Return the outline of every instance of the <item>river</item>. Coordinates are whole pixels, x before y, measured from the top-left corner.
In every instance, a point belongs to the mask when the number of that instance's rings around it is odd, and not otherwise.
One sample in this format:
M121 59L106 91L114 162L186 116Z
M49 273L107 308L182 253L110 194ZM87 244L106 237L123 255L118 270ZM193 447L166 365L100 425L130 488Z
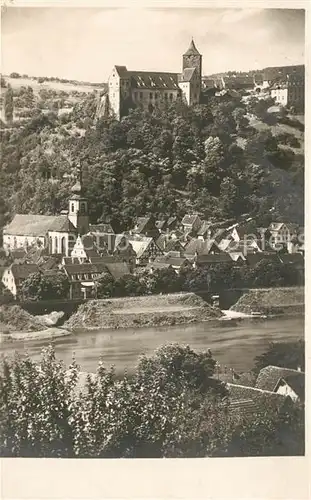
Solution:
M258 320L245 319L235 323L223 321L214 321L195 324L164 327L90 331L84 331L69 337L58 338L53 341L57 357L63 360L67 365L71 363L73 352L78 363L83 371L95 372L100 356L107 366L114 365L118 373L122 373L126 367L130 374L142 353L151 354L159 345L171 342L176 342L189 345L196 350L203 350L210 348L215 359L223 366L231 367L240 372L249 371L253 366L254 357L264 352L271 341L287 341L303 338L304 332L304 318L299 316ZM15 351L22 353L27 351L31 358L38 360L43 347L51 343L46 340L39 341L1 343L0 354L11 354Z

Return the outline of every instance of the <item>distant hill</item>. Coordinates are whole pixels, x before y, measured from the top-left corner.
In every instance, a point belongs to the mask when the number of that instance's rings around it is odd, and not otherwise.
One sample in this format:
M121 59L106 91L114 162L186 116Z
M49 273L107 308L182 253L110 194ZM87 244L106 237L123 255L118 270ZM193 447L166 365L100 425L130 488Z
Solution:
M251 70L243 72L244 71L232 71L210 74L204 76L207 78L216 79L221 78L227 76L239 75L240 76L253 76L258 74L262 74L265 80L272 80L280 76L283 76L287 74L298 74L304 77L304 73L305 65L291 65L289 66L283 66L267 67L262 69L256 70Z

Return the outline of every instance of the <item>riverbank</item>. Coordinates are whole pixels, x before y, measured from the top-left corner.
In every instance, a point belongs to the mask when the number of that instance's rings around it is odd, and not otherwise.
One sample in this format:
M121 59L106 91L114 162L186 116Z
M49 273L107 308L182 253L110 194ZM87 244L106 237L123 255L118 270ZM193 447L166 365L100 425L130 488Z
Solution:
M51 328L53 327L42 330L27 332L20 332L0 333L0 343L4 342L17 341L23 342L24 341L47 340L52 340L58 338L66 337L72 335L72 332L61 328Z
M240 298L229 310L246 314L257 313L269 316L292 315L296 314L300 315L304 313L304 305L305 301L304 292L304 287L289 287L285 288L278 288L256 289L249 290L244 294Z
M80 306L64 325L65 328L73 330L88 329L88 330L112 328L112 329L157 326L169 326L189 323L202 322L219 318L223 315L220 310L209 305L204 300L193 293L182 293L178 294L172 294L96 300L92 300Z

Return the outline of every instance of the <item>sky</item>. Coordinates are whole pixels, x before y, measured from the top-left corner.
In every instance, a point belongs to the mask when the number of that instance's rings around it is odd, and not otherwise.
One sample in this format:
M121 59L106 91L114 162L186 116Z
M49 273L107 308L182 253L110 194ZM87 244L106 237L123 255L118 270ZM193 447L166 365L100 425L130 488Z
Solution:
M303 10L281 9L215 9L183 8L151 9L45 8L8 7L2 15L1 30L1 70L4 75L14 71L32 76L52 76L94 82L106 82L114 65L124 65L131 70L143 70L180 72L183 52L187 50L192 36L203 58L203 75L233 70L261 69L268 66L278 66L304 63L305 23Z

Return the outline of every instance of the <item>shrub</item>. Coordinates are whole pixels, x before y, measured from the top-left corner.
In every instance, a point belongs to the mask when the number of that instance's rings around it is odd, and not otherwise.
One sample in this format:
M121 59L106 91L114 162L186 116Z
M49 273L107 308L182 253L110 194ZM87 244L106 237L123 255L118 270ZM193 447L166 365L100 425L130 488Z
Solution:
M304 418L303 409L297 408L281 413L267 408L262 415L253 415L252 419L229 412L225 385L210 377L214 374L215 361L208 353L196 353L187 346L173 344L160 347L152 357L141 359L131 379L125 376L118 380L113 369L107 370L100 361L96 374L88 375L83 381L79 373L79 368L74 360L67 371L62 362L57 361L52 347L43 350L42 357L38 365L27 356L4 359L0 377L0 456L13 457L55 457L105 458L134 457L138 458L270 455L277 452L285 455L302 454L304 438Z

